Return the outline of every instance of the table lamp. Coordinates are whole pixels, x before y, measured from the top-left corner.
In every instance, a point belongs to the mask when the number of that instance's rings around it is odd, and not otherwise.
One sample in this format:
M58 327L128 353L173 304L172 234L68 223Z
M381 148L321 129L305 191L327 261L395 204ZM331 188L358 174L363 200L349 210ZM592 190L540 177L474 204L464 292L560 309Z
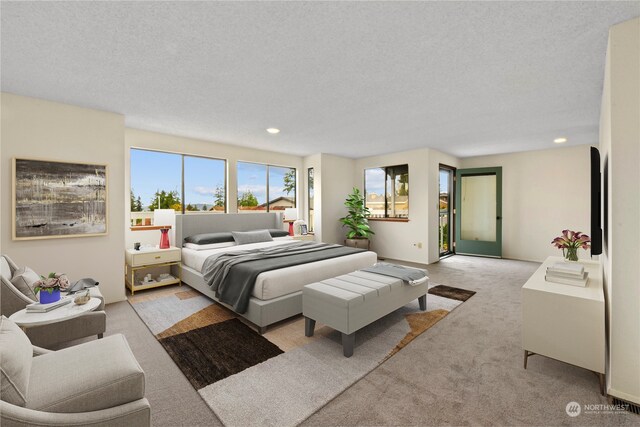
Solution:
M161 227L166 226L166 228L160 228L161 236L159 248L162 249L168 249L172 241L175 241L175 210L171 209L155 209L154 212L154 225Z
M289 235L293 237L294 233L293 223L297 220L298 216L298 212L296 208L286 208L284 211L284 222L288 222L289 224Z

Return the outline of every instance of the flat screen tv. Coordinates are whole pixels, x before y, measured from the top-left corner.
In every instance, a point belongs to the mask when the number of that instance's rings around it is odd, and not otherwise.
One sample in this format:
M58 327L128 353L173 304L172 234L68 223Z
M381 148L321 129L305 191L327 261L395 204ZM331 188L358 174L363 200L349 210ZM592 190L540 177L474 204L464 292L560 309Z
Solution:
M602 253L602 236L603 236L601 224L601 203L602 199L601 188L600 155L597 148L591 147L590 153L591 179L591 183L590 187L591 191L590 207L591 213L591 228L590 232L591 240L591 255L598 255Z

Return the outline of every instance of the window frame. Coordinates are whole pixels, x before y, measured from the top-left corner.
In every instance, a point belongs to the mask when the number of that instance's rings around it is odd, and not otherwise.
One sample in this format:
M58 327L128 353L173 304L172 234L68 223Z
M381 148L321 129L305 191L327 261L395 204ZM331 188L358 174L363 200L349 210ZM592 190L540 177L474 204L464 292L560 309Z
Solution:
M298 208L297 201L298 203L298 186L299 182L298 177L298 168L290 166L256 162L251 161L237 160L236 163L236 198L237 200L240 194L239 188L238 175L239 163L258 165L266 167L266 185L265 202L266 208L263 212L258 210L253 213L271 213L270 204L271 206L269 194L270 182L269 176L270 167L294 170L295 182L293 200L294 208ZM236 204L236 209L237 213L241 213L240 205Z
M409 183L409 163L405 164L399 164L387 166L373 167L365 168L363 171L364 190L365 200L365 207L367 207L367 199L368 195L367 188L367 170L378 169L382 169L384 173L384 217L370 217L367 219L371 220L405 222L409 221L409 189L407 193L407 212L406 216L390 215L390 209L389 205L390 195L388 188L389 181L387 177L391 176L389 172L397 168L406 168L407 182L407 186ZM394 196L397 191L396 184L396 180L398 176L394 173L390 181L393 186L393 190Z
M181 211L176 211L176 213L184 214L186 213L185 192L185 157L200 158L210 160L224 161L224 190L225 194L224 207L224 214L228 213L228 163L228 159L208 156L195 154L190 154L178 152L153 149L131 146L133 147L129 147L129 171L130 183L129 181L130 193L132 188L131 175L131 170L132 166L131 161L131 150L145 151L165 154L176 155L180 156L181 166L181 181L180 185L181 191L180 197L181 205ZM199 212L215 214L217 212L201 211L197 211ZM130 215L133 212L130 205L129 211Z
M314 232L315 206L315 172L314 167L308 167L307 170L307 208L308 230L311 234ZM311 190L313 190L313 199L312 201ZM312 216L312 211L313 213L313 219Z

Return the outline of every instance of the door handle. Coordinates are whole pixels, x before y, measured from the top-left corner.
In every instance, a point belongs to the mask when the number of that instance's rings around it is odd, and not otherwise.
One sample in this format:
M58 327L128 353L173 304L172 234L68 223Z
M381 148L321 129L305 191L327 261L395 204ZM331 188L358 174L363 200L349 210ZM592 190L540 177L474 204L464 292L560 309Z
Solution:
M500 220L503 218L501 216L497 216L496 219L496 220Z

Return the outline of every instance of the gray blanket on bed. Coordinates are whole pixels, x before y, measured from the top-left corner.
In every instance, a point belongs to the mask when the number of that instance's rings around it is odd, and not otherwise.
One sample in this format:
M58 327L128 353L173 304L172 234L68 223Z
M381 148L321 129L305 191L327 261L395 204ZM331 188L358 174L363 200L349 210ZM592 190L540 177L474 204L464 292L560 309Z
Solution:
M201 271L205 281L215 293L216 297L222 302L231 305L237 313L245 313L258 275L263 272L353 254L365 250L329 244L304 241L295 241L288 244L265 248L239 251L211 255L205 261Z

